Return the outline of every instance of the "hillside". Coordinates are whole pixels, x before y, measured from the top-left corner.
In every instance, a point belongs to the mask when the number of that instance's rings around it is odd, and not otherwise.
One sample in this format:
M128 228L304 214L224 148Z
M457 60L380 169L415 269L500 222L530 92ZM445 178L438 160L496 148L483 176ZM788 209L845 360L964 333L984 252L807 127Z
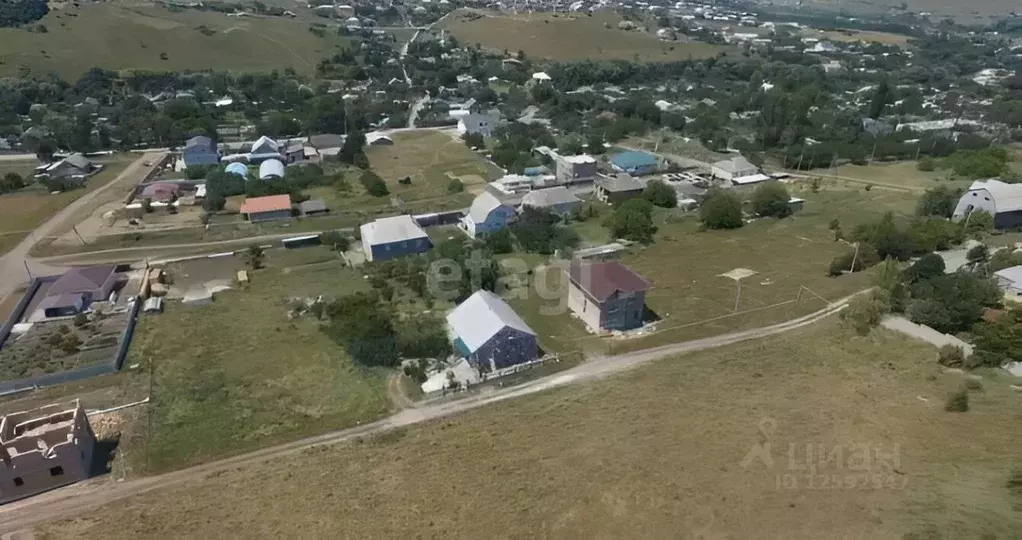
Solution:
M319 59L333 53L346 40L336 36L317 37L308 31L308 23L280 18L230 17L216 12L188 11L173 12L157 7L128 7L109 4L87 4L77 8L54 9L38 23L46 28L46 33L39 32L37 25L19 29L0 28L0 75L16 74L23 65L35 72L55 72L66 78L75 78L93 66L114 69L186 70L219 69L246 71L293 68L299 71L311 71Z
M479 44L489 50L515 52L520 50L530 57L567 61L590 59L620 59L652 62L711 57L728 48L699 42L663 41L648 33L637 30L621 30L616 25L623 20L617 14L599 13L592 16L542 13L524 14L507 14L485 13L480 17L476 12L454 12L440 25L464 44Z

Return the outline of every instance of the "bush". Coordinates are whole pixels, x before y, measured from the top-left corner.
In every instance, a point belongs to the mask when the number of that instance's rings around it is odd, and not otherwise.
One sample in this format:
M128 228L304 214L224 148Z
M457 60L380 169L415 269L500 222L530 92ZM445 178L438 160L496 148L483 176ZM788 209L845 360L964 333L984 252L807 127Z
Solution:
M879 324L883 316L891 311L890 296L885 290L875 289L869 292L858 295L850 301L847 308L841 312L841 318L851 324L858 334L863 335L868 334L872 328Z
M916 214L920 216L938 216L946 218L951 218L960 197L960 191L941 185L926 191L920 199L917 205Z
M446 187L447 194L455 194L463 192L465 188L463 184L459 179L453 179L449 181Z
M973 391L973 392L982 390L983 386L980 380L969 378L964 381L964 389L968 391Z
M381 197L389 195L389 190L381 177L373 171L365 170L360 177L360 182L369 194L375 197Z
M927 156L920 159L917 164L917 169L920 171L928 172L936 170L936 161L931 157Z
M716 191L705 200L700 209L700 219L705 226L710 229L732 229L739 228L744 224L742 214L742 204L737 195L723 191Z
M828 229L835 231L840 230L840 222L837 218L833 218L829 223L828 227L830 228Z
M950 395L946 401L945 404L944 410L948 412L967 412L969 409L969 397L968 393L964 388Z
M348 250L350 246L350 239L339 231L325 231L320 236L321 244L333 250L343 252Z
M963 348L952 345L946 345L941 347L938 354L938 363L943 366L954 368L960 368L964 365L965 357Z
M677 192L672 188L663 182L654 180L649 182L643 192L643 197L655 206L666 208L675 208L677 205Z
M858 249L858 256L855 250L850 251L833 259L828 268L828 274L831 276L839 276L847 272L859 272L874 265L880 261L879 256L873 248L867 244L860 243Z
M756 188L752 196L752 206L755 213L760 216L765 217L775 217L782 218L791 215L790 196L784 185L776 181L770 181L761 184Z

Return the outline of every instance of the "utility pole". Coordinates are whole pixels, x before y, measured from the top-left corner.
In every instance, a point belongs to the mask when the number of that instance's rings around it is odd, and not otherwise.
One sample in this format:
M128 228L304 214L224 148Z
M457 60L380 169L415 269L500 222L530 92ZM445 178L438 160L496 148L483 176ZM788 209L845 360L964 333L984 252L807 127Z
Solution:
M740 301L742 287L741 286L741 278L737 280L737 289L735 306L733 311L736 313L738 312Z
M854 250L853 258L849 272L852 273L854 272L855 264L857 262L857 258L859 253L860 242L857 242L853 245L855 245L855 252Z
M73 231L82 243L82 245L86 245L87 243L84 239L79 233L76 228L76 226L72 226Z
M23 263L30 280L34 279L34 278L27 262L27 260L23 260Z

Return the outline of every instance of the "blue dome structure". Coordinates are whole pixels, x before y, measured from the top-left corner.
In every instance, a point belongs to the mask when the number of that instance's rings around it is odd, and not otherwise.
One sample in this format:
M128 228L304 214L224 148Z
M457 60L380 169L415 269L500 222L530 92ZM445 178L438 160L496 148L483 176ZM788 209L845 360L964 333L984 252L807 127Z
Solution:
M225 172L238 175L244 178L248 176L248 167L243 163L235 162L230 164L225 168Z

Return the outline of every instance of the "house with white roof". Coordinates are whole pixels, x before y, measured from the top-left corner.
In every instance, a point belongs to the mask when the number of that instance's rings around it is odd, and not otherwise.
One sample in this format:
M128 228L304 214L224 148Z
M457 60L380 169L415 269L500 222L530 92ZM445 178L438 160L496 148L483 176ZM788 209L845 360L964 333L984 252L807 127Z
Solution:
M534 82L542 84L543 83L548 83L552 81L552 79L547 73L543 72L534 72L531 77Z
M432 244L427 234L417 222L409 215L400 215L380 219L361 225L360 230L363 249L368 261L392 259L414 254L423 253L432 248Z
M485 191L475 198L463 223L465 230L471 238L477 238L479 234L491 233L504 229L515 216L516 212L514 208L501 202L498 198L488 191Z
M968 220L971 214L977 211L987 212L993 216L995 228L1000 229L1016 228L1022 225L1022 184L1009 184L997 179L975 180L967 191L962 195L953 213L952 220L957 221Z
M468 134L480 134L488 137L492 135L500 120L500 114L495 112L485 113L470 113L459 116L457 129L459 137Z
M261 136L252 146L248 158L250 163L257 164L269 159L283 160L280 146L278 142L266 136Z
M737 156L733 158L716 162L711 165L711 172L714 177L726 180L733 180L738 178L756 175L759 171L757 167L742 156Z
M508 304L492 292L479 290L455 308L446 318L456 351L474 367L481 371L492 371L528 362L537 358L539 353L537 335Z

